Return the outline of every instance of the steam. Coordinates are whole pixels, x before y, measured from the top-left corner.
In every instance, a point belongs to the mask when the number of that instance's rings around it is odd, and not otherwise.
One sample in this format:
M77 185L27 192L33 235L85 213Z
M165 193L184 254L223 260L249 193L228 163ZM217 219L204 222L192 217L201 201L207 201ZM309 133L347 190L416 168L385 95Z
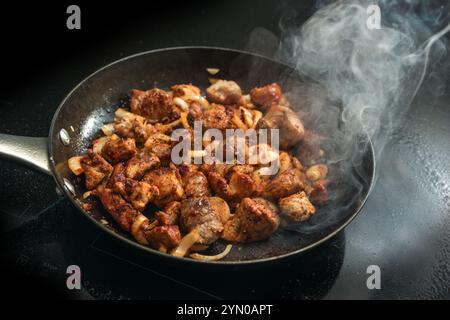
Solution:
M292 89L286 94L298 108L306 111L308 126L332 137L333 143L327 149L327 160L329 164L334 165L343 180L350 180L356 189L353 193L356 198L364 186L356 175L352 174L352 168L362 161L361 155L364 147L359 144L358 137L362 133L367 133L371 137L378 160L391 134L401 123L402 117L408 109L427 75L427 71L446 53L447 47L443 37L450 29L448 22L448 8L437 6L435 1L406 0L402 1L388 1L342 0L324 6L322 0L317 5L321 8L306 22L300 26L295 25L295 16L289 15L280 21L282 36L276 57L292 66L306 79L316 84L303 88ZM367 9L369 5L377 4L381 11L381 29L369 29L367 24L370 14ZM332 200L341 200L344 196L337 187L331 194ZM345 209L345 204L338 209Z
M398 12L398 1L378 1L381 12L381 29L369 29L366 24L369 17L367 9L373 1L354 0L352 1L339 1L320 9L300 28L282 25L283 37L278 57L294 66L302 75L315 81L325 88L331 100L340 102L343 108L341 116L349 133L364 130L372 137L379 155L387 141L390 132L399 124L402 115L406 112L424 79L430 60L431 49L435 48L434 56L442 56L447 48L440 39L450 28L450 24L438 33L433 35L429 27L418 17L411 12ZM427 41L422 40L424 36L430 37ZM413 1L404 1L406 5ZM324 114L328 110L321 110Z

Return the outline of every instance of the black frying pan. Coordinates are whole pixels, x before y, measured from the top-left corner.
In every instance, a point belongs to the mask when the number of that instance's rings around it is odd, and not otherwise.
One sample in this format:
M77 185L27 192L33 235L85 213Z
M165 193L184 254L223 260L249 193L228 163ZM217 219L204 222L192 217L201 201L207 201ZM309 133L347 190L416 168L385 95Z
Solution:
M52 121L48 138L38 138L22 137L0 134L0 154L26 163L54 177L59 187L78 209L100 228L135 247L174 261L195 261L185 258L176 258L136 243L130 236L119 229L104 209L96 202L91 213L83 212L81 197L85 190L82 178L75 177L67 167L67 158L85 153L92 140L98 136L102 125L113 120L115 108L128 102L128 94L132 88L143 89L154 87L167 88L176 83L193 83L205 89L209 84L205 68L212 67L221 69L220 77L237 81L245 92L256 86L279 81L285 91L305 85L295 71L286 65L261 56L236 50L202 47L185 47L150 51L124 58L102 68L78 84L66 97L56 111ZM268 240L236 246L224 260L216 262L196 261L198 263L231 264L240 264L262 262L298 254L314 247L332 237L344 228L357 214L364 204L373 183L375 166L373 148L367 135L358 134L355 143L355 154L351 157L350 180L343 171L340 176L335 176L333 185L338 191L339 196L332 198L328 205L319 209L312 219L299 225L280 230ZM211 254L222 249L224 244L219 241L209 249ZM329 132L330 138L334 134Z

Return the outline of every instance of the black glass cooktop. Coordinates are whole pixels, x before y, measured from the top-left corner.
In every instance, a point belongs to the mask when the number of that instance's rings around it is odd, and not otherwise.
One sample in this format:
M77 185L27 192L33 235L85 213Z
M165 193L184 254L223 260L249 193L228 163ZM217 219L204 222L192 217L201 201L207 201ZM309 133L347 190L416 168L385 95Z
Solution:
M363 210L344 232L306 254L265 265L242 267L205 268L186 264L175 264L137 251L100 230L77 211L70 201L59 195L52 178L7 160L0 160L0 201L2 273L6 287L19 296L46 296L93 299L173 298L184 299L260 298L289 299L343 299L449 298L450 277L450 171L447 166L450 155L450 80L444 76L449 64L446 58L426 81L413 105L394 134L378 163L378 180ZM0 132L20 135L47 136L52 116L59 103L74 85L96 69L114 60L131 54L156 48L183 45L209 45L252 50L269 55L273 54L273 46L251 36L251 31L261 26L276 35L282 8L266 0L257 6L241 3L226 1L194 5L180 17L161 4L146 17L141 13L135 19L125 18L124 29L92 22L99 10L86 8L86 24L79 35L56 31L54 38L65 46L58 51L58 45L35 47L44 53L23 64L19 61L32 53L20 51L12 61L2 61L21 72L23 77L15 74L3 89L0 98ZM66 270L69 265L77 265L81 268L82 290L69 291L66 287ZM367 267L377 265L381 271L381 289L370 290L367 286ZM61 19L50 19L40 32L44 45L52 42L51 23L64 23L64 13ZM311 13L311 3L297 5L298 13L306 17ZM117 9L108 17L102 16L102 22L119 20ZM51 9L50 14L57 14L63 6Z

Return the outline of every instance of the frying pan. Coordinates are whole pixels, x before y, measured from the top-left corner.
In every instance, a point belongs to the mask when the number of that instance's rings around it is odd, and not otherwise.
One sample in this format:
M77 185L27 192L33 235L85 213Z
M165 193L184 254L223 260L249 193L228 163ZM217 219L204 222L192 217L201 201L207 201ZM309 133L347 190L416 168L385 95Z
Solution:
M132 88L145 89L156 87L167 88L176 83L193 83L204 89L209 85L206 68L211 67L220 69L220 78L238 81L245 93L256 86L279 81L285 91L304 85L297 72L287 65L256 54L236 50L207 47L180 47L150 51L130 56L112 63L100 69L79 83L63 100L54 115L50 128L49 137L44 138L16 136L0 134L0 155L21 161L55 178L57 185L79 210L100 228L132 246L163 258L194 263L225 264L249 264L264 262L299 254L316 246L337 234L359 213L367 198L374 180L375 165L373 148L368 136L364 133L358 134L358 151L352 159L351 174L353 178L340 177L339 183L335 184L340 190L340 196L330 200L330 204L319 208L318 212L308 221L297 226L280 230L269 239L263 241L235 246L229 255L220 261L209 262L173 257L137 243L126 233L120 230L108 214L98 202L94 201L92 210L87 212L82 209L82 195L85 191L83 179L72 174L67 165L67 158L85 153L92 140L100 136L99 129L103 124L113 121L115 108L126 105L129 99L128 94ZM218 241L207 250L212 254L221 250L225 244Z

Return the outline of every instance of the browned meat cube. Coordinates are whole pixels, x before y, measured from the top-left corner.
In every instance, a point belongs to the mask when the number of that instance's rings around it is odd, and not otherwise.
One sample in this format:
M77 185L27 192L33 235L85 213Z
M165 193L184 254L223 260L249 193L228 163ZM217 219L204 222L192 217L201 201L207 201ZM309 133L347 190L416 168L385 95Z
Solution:
M148 241L150 246L156 249L160 249L162 246L166 249L170 249L176 247L179 243L181 239L181 235L179 229L177 225L167 225L163 226L157 226L148 231L144 231L144 236Z
M147 204L151 202L159 196L159 191L157 187L149 185L150 184L140 181L135 184L135 186L130 190L129 197L130 201L135 208L140 211L143 211L147 205Z
M322 180L315 181L312 185L312 190L311 190L309 195L311 202L317 205L324 205L328 200L328 195L327 186L329 182L327 179L320 179Z
M150 148L151 152L155 154L159 159L161 163L161 165L168 166L171 161L171 155L172 147L170 144L162 143L156 143Z
M127 177L134 179L141 179L147 171L160 167L160 161L156 155L145 149L143 149L131 158L127 163L125 171Z
M298 116L289 108L283 106L273 105L264 117L260 119L257 125L257 129L279 129L280 149L288 149L294 146L301 141L304 135L304 128L302 123Z
M214 172L215 170L215 166L214 164L210 164L204 163L198 166L198 170L202 172L207 176L208 176L210 172Z
M286 109L288 109L284 107L274 106L269 109L269 110L264 116L264 117L260 119L257 125L257 128L262 128L271 129L273 128L280 129L284 121L285 117Z
M322 136L314 133L309 130L305 130L304 136L298 148L297 156L301 161L307 165L311 165L323 158L324 153L321 147L321 143L326 139Z
M246 164L237 164L239 165L235 165L228 170L226 174L226 176L231 176L232 174L237 172L245 174L251 174L255 169L252 165Z
M280 148L284 149L288 149L294 146L300 142L304 135L304 127L301 120L299 118L291 109L287 108L285 110L285 117L283 122L281 126L280 137Z
M195 173L191 173L184 179L185 183L184 185L185 193L186 197L197 197L206 196L210 195L210 189L209 191L208 181L205 175L201 172L193 172Z
M220 197L232 202L236 202L239 201L245 197L251 196L256 190L256 185L254 181L250 175L240 172L233 172L230 177L229 182L217 172L213 171L208 174L208 180L210 184L212 190Z
M291 195L291 196L280 199L279 204L282 214L290 220L298 222L308 220L316 211L314 205L310 202L305 192L302 192Z
M103 157L108 160L111 164L115 164L119 162L125 161L134 156L136 152L136 147L135 140L131 138L122 139L117 136L113 135L104 145L101 152Z
M255 189L255 184L253 180L250 175L240 172L234 172L231 176L229 183L229 190L234 199L238 198L239 199L252 195Z
M227 222L224 226L224 229L222 237L226 240L234 242L249 242L262 240L271 236L277 229L279 225L279 218L274 205L265 199L259 198L252 199L248 198L244 198L238 206L235 213Z
M189 198L182 200L181 205L180 225L188 231L197 230L201 238L198 242L202 244L210 244L218 239L223 229L223 225L219 214L211 202L208 197L201 197L199 198Z
M124 177L125 169L126 167L124 163L122 162L118 162L120 163L115 164L113 168L113 172L109 181L108 182L108 186L109 188L110 183L114 181L115 176L122 174L121 176Z
M233 81L219 80L206 89L206 94L208 99L212 102L225 105L230 104L237 104L240 102L242 95L241 89L237 83Z
M172 96L166 91L159 89L153 89L146 91L132 90L132 94L130 106L131 111L144 117L151 123L163 122L166 123L178 119L180 116L180 111L173 103Z
M171 159L171 155L172 145L171 137L165 134L159 133L155 133L150 136L145 143L145 147L159 158L161 165L166 166L170 163Z
M327 165L323 164L318 164L312 166L307 169L306 174L307 178L311 181L316 181L325 179L328 173L328 169Z
M156 132L155 126L150 125L145 118L135 114L127 111L121 108L118 108L115 113L115 118L114 129L115 133L124 138L133 138L139 143L144 143L148 138L152 134Z
M158 221L163 225L173 225L178 223L178 217L180 216L181 204L181 203L177 201L173 201L169 203L164 207L164 211L159 211L155 213L155 216Z
M225 176L230 169L234 166L236 165L232 164L220 163L209 164L203 163L203 164L199 166L199 170L205 174L207 176L208 176L210 172L215 172L219 174L220 176L225 177Z
M154 202L159 208L163 208L166 204L172 201L177 201L181 199L184 194L180 176L177 169L164 167L150 171L144 176L143 181L157 187L159 191L159 196Z
M137 181L126 177L122 171L118 173L113 175L108 183L108 187L111 187L115 191L120 194L133 205L133 207L142 212L150 201L151 202L159 196L159 192L158 188L147 183L142 181Z
M294 167L293 161L291 155L286 152L281 151L278 156L279 164L279 169L278 173L281 173L289 169L293 169Z
M208 178L211 188L214 192L214 193L223 198L228 199L231 197L227 180L225 178L215 171L210 171L208 174Z
M251 100L258 106L264 110L268 110L273 104L278 104L282 96L282 89L277 83L273 83L262 87L256 87L251 90L250 93Z
M81 166L85 175L85 184L87 189L90 190L94 189L102 180L112 172L113 168L103 157L89 149L87 155L80 159Z
M267 185L269 181L270 177L269 175L262 175L260 170L256 170L250 174L251 177L254 182L255 186L254 196L262 196Z
M264 197L277 199L286 197L299 191L305 188L305 179L304 175L300 170L296 169L290 169L281 173L276 176L267 184L263 193Z
M193 164L187 164L183 163L179 165L178 168L183 184L184 185L186 184L188 176L193 173L198 172L198 168L197 165Z
M212 108L204 111L203 114L203 125L205 129L216 128L214 129L224 130L230 127L230 116L227 112L225 107L221 105L216 104L212 104Z
M132 205L125 201L122 196L116 193L112 190L108 188L99 188L96 193L99 197L102 203L104 208L109 212L115 221L119 224L122 229L126 231L130 231L131 226L136 217L139 215L139 212L132 207Z

